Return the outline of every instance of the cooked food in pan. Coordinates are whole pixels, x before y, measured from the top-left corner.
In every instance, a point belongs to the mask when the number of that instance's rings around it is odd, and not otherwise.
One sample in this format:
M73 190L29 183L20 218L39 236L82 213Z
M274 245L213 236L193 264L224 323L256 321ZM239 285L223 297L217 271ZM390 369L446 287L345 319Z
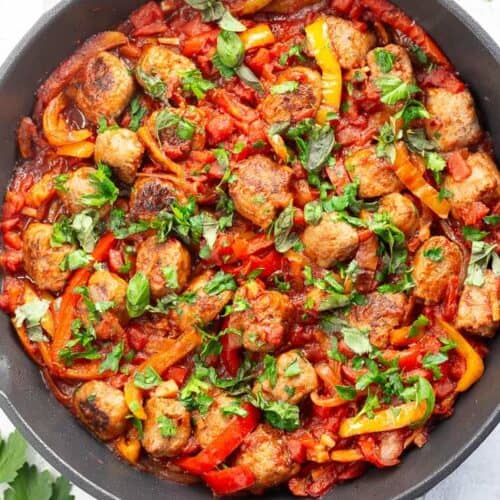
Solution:
M184 483L203 482L216 494L259 493L282 486L298 496L320 496L337 484L360 476L369 466L388 467L400 463L407 448L424 446L435 423L451 415L457 397L481 378L488 341L499 326L500 178L488 136L479 123L472 95L444 54L417 24L385 0L334 0L329 3L294 0L168 0L145 3L115 30L93 35L38 88L33 116L21 118L18 131L20 157L3 204L1 265L4 271L0 305L10 316L24 349L39 366L50 391L95 435L132 466Z

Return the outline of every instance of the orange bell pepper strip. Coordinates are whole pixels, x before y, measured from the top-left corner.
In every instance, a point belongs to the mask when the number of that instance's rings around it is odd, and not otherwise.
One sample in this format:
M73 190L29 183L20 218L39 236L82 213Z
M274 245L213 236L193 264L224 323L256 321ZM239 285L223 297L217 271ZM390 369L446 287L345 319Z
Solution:
M205 448L195 456L182 458L175 463L188 472L195 474L203 474L209 472L224 461L231 453L239 447L245 437L255 429L260 419L260 411L256 408L248 403L244 403L240 406L245 409L248 414L244 417L236 416L230 421L222 433L220 434Z
M166 156L147 127L143 126L137 132L139 138L144 145L148 150L153 160L175 175L181 178L185 176L182 166L176 163Z
M288 149L283 138L279 134L275 134L271 135L268 134L268 141L276 155L284 162L287 163L290 161L291 157Z
M437 215L443 219L447 218L450 210L450 204L446 199L440 200L438 191L431 186L424 178L422 174L412 161L408 150L405 144L400 140L396 145L395 173L403 184L418 198Z
M411 343L416 341L421 338L425 331L425 328L419 327L417 329L417 334L410 337L411 326L408 326L403 327L391 330L390 335L390 344L396 346L401 347L406 346Z
M322 102L317 114L316 119L319 123L324 123L328 121L328 112L338 112L340 107L342 94L342 71L336 54L332 47L330 42L327 23L325 17L320 17L311 24L305 27L307 41L319 67L322 69Z
M79 299L80 295L74 293L74 288L85 285L89 279L91 271L89 267L84 267L76 271L71 278L62 297L57 317L56 326L51 346L52 361L56 361L60 352L71 338L71 324L73 320L73 315L76 304ZM115 236L111 233L107 233L100 239L92 253L93 261L98 262L104 260L115 241Z
M466 369L464 373L457 383L456 390L458 392L463 392L469 389L476 381L480 379L484 371L484 362L478 353L456 328L438 317L437 320L438 325L444 330L449 338L457 345L456 350L466 361Z
M92 136L92 132L88 129L74 130L70 130L60 115L67 105L67 99L64 94L60 93L49 102L43 114L43 120L42 120L44 135L51 146L63 146L80 142L85 140Z
M363 434L388 431L407 427L420 421L425 417L428 409L428 405L426 401L421 401L418 405L414 402L407 403L394 407L389 408L376 412L371 419L364 415L345 419L341 424L339 431L339 437L345 438Z
M63 156L67 156L77 158L87 158L91 157L94 153L95 146L93 142L89 141L84 141L76 143L64 145L57 147L56 151L58 155Z
M247 468L243 466L234 466L226 469L212 471L205 474L203 474L203 478L208 486L210 487L215 495L222 496L231 495L252 486L256 481L254 474Z
M364 456L359 449L353 448L355 449L336 450L332 451L330 455L330 459L335 462L347 463L357 461L364 460Z
M179 361L201 344L202 339L199 333L195 329L184 332L179 338L173 340L169 348L154 354L147 360L141 364L136 373L144 371L148 367L152 368L161 375L167 369ZM132 377L125 385L124 390L124 396L128 407L135 417L145 421L146 415L143 405L143 391L134 385Z
M134 464L138 462L140 454L141 448L141 444L138 438L128 439L124 436L120 436L115 443L115 448L119 455L123 458L130 463Z
M268 24L261 23L253 27L248 29L239 35L242 42L246 51L251 49L273 44L275 42L275 38Z

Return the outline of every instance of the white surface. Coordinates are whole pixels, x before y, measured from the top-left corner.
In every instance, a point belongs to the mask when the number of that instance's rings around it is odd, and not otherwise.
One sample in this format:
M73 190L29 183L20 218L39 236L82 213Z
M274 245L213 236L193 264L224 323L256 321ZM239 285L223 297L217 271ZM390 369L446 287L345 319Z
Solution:
M500 463L500 427L497 428L487 440L451 475L425 496L425 500L469 500L474 498L479 500L500 500L500 482L498 478L498 467ZM0 0L0 17L1 21L0 36L0 63L4 60L20 38L26 33L41 14L57 3L57 0ZM457 0L460 4L487 30L500 46L500 32L498 25L500 18L500 0ZM13 430L13 426L0 409L0 434L4 436ZM47 468L54 471L37 453L30 449L29 457L31 461L43 468ZM93 500L90 496L78 488L74 487L73 492L78 500ZM453 421L447 424L452 425Z

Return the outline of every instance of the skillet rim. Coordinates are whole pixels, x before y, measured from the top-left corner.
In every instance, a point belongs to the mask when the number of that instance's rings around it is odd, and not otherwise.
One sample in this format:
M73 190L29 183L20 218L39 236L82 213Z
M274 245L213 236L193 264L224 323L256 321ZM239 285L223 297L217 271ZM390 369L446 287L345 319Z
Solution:
M99 500L121 500L115 495L85 477L67 462L54 452L32 428L29 423L18 411L5 392L0 388L0 407L33 448L50 464L74 484ZM476 430L470 440L457 451L446 459L439 468L422 480L393 497L394 500L411 500L424 494L450 474L471 455L474 450L481 444L500 422L500 396L499 401L491 413ZM43 14L26 33L16 45L0 67L0 86L10 77L17 60L29 44L38 38L45 28L61 13L79 0L62 0ZM437 4L441 5L451 16L457 19L495 60L500 67L500 47L475 19L453 0L434 0ZM182 487L192 487L187 484ZM399 6L400 2L394 1Z

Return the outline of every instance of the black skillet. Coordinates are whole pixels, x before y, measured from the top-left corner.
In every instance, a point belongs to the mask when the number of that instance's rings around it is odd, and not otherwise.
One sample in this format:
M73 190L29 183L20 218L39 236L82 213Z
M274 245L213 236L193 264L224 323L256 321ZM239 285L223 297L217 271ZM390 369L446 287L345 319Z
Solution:
M209 498L210 492L201 486L185 486L160 480L152 475L139 472L119 460L101 443L94 439L52 395L45 386L36 366L24 353L11 328L8 316L1 314L0 322L0 406L36 450L70 480L97 498L130 500L166 498L191 500ZM51 71L74 51L80 41L95 33L117 25L145 0L64 0L42 17L17 46L0 70L0 192L4 192L17 157L15 130L20 116L30 114L36 89ZM500 420L500 393L497 388L500 377L500 344L493 341L483 379L468 392L460 397L453 417L438 426L423 449L410 451L399 466L384 470L372 470L356 481L337 487L325 497L346 500L412 499L424 493L454 470L486 437ZM500 154L500 120L495 119L500 106L500 49L482 29L451 0L395 0L396 4L425 28L438 43L470 86L475 96L486 129L490 131L497 154ZM292 498L285 491L269 494L265 498L279 499Z

